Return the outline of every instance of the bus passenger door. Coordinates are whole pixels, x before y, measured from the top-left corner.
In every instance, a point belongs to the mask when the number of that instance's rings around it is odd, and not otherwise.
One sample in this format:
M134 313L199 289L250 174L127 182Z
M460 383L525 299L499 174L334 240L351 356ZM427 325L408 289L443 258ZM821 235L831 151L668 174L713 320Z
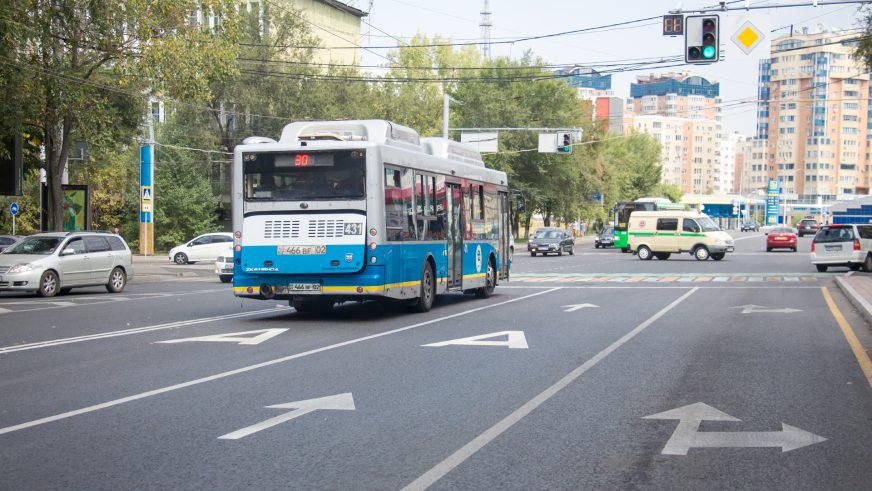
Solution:
M508 279L511 246L510 233L509 211L508 194L501 191L498 195L499 231L499 279Z
M462 266L463 244L463 230L462 193L460 185L448 183L447 215L448 219L447 232L447 285L449 289L456 289L461 288L463 272Z

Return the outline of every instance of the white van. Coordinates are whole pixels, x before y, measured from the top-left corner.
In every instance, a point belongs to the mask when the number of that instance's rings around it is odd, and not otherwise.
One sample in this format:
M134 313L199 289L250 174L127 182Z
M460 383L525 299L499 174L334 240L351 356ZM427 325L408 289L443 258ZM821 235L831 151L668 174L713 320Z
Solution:
M730 235L720 229L709 216L697 212L679 211L636 211L631 214L628 226L628 246L642 260L650 260L653 256L665 261L673 253L690 252L697 260L704 261L710 257L717 261L724 259L726 252L734 252L734 240Z

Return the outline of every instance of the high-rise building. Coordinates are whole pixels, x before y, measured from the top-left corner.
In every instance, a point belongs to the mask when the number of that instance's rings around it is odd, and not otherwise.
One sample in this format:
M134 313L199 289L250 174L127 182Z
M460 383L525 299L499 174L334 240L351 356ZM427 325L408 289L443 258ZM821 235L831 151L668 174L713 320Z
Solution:
M735 188L737 160L742 158L743 147L748 137L737 132L722 135L720 150L720 162L717 170L719 174L719 179L714 190L715 194L726 194L733 193Z
M822 29L812 32L804 29L800 32L773 39L770 58L760 61L757 124L757 135L752 143L750 167L751 186L756 189L764 189L769 179L779 179L786 199L813 201L820 196L825 200L850 199L859 194L869 194L871 173L869 168L870 116L869 98L870 88L868 72L852 55L856 41L856 34Z
M624 127L625 133L637 131L651 135L661 143L661 150L662 182L677 185L684 193L705 194L728 191L722 182L725 177L721 161L721 130L719 85L701 77L684 74L669 73L661 75L638 76L637 83L631 84L631 98L627 100Z
M754 137L746 137L736 142L733 187L732 192L737 194L746 195L752 192L750 177L750 165L752 144Z
M623 130L623 100L615 96L611 88L611 75L603 75L592 69L585 67L571 67L559 70L568 84L576 89L578 98L591 103L590 109L592 118L601 123L605 131L612 134L620 134Z

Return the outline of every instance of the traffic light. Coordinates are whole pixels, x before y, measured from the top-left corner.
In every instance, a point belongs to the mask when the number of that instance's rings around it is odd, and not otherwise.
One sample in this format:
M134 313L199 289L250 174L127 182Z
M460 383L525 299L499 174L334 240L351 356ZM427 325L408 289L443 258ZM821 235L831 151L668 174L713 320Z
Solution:
M571 153L572 151L571 132L557 132L557 140L556 153Z
M706 64L719 61L720 56L719 43L719 15L699 15L697 16L688 16L685 20L685 62L691 64Z

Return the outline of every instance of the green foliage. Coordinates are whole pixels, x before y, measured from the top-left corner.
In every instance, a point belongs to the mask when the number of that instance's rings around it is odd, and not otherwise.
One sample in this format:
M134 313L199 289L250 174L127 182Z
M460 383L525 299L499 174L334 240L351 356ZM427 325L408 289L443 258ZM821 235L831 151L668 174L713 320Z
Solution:
M681 190L678 186L674 184L664 183L660 183L657 188L655 195L662 197L668 198L672 202L676 203L680 202L683 194Z
M859 23L864 30L856 36L858 39L855 51L855 56L858 60L862 60L863 63L868 70L872 70L872 7L867 5L862 7L858 10L858 16L862 19Z

